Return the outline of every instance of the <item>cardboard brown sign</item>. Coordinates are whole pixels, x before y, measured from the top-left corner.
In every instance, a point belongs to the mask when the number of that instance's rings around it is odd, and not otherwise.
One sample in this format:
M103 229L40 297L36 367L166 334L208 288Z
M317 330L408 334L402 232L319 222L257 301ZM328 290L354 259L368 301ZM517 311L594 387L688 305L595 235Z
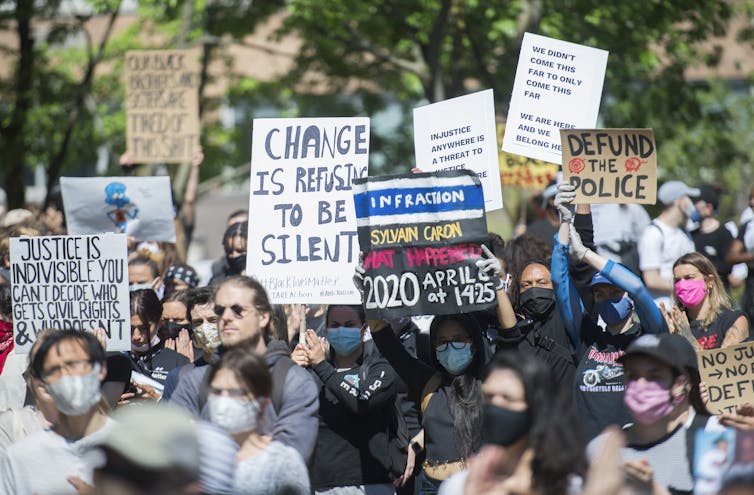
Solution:
M698 352L698 361L701 378L705 383L709 393L710 401L707 405L708 410L714 414L734 411L736 406L746 403L754 404L754 342L732 346L724 349L705 350Z
M125 62L126 92L126 128L127 150L132 160L138 163L178 163L190 161L193 151L199 143L200 130L198 92L200 73L197 52L188 50L127 51Z
M617 203L633 203L652 204L656 203L657 179L657 166L656 147L651 129L562 129L561 134L563 179L576 186L575 204Z

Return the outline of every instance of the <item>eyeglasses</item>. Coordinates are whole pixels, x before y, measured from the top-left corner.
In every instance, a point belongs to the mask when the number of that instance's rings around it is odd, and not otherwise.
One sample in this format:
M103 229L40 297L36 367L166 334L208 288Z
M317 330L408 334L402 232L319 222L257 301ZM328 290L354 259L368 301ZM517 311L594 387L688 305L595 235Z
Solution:
M222 389L214 387L209 387L209 394L217 396L225 396L239 398L248 397L250 393L245 390L239 388L231 389Z
M214 305L214 311L215 315L219 318L224 314L226 309L230 309L235 319L240 319L244 317L244 313L250 311L255 308L246 308L238 304L228 306Z
M470 344L470 339L467 338L462 340L456 340L447 342L439 343L436 347L436 351L443 352L447 350L449 345L454 349L459 350L463 349L469 342Z
M52 379L56 380L61 377L64 371L70 375L82 375L92 369L92 360L75 360L73 361L66 361L60 365L52 367L43 371L43 377L46 381Z

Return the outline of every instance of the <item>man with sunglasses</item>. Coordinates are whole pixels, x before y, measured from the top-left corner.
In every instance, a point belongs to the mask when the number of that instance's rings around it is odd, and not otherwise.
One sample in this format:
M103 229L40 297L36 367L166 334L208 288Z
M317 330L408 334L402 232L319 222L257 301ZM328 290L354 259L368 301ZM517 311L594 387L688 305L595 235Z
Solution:
M225 280L216 290L214 307L221 344L217 352L238 346L245 346L264 356L271 372L273 384L271 403L265 410L262 429L276 440L294 448L308 461L314 448L318 427L318 388L309 373L302 368L292 365L287 341L275 340L274 324L272 320L272 308L264 288L257 280L244 276L235 276ZM210 366L206 366L193 369L185 373L171 397L170 401L205 419L209 419L207 406L208 385L205 378Z
M34 385L42 392L51 396L58 411L57 420L51 428L39 431L10 446L0 461L0 494L28 494L37 493L76 494L85 484L92 485L93 472L101 459L96 453L97 446L115 425L99 408L101 396L100 385L106 374L105 352L93 334L73 330L51 332L40 344L30 363L30 371Z

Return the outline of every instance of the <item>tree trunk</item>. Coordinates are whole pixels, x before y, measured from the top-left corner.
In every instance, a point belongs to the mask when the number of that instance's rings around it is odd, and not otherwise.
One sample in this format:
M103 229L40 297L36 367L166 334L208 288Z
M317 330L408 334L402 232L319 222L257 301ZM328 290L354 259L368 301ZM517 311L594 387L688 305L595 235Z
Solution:
M9 123L2 131L4 146L8 164L6 182L9 209L20 208L25 205L25 194L24 173L26 165L27 144L26 139L26 127L29 111L32 105L33 87L34 44L31 28L31 21L34 11L34 0L18 0L14 14L19 45L19 54L15 82L15 102Z

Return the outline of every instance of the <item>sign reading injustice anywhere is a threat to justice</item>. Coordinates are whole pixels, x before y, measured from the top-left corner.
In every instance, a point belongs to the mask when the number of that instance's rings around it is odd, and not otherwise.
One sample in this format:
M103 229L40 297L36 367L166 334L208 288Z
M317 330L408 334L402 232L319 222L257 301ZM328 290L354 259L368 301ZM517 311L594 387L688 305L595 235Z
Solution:
M476 173L468 170L449 171L376 177L354 181L354 197L360 247L365 254L364 303L368 319L384 319L411 315L461 313L487 308L495 302L495 284L488 276L478 270L475 263L481 256L481 243L487 239L487 230L482 187Z
M139 163L178 163L190 161L193 153L199 142L200 131L198 93L200 75L198 53L190 50L148 50L148 51L128 51L125 58L126 98L126 146L132 161Z
M125 351L130 349L130 315L127 264L127 245L126 236L122 234L103 234L97 235L10 238L11 278L15 348L18 353L27 353L43 329L71 329L85 331L100 327L106 331L108 351Z
M303 118L299 119L255 119L253 125L250 200L250 225L247 252L247 273L256 277L265 286L273 303L360 304L360 297L353 284L352 278L359 252L352 195L352 183L357 178L367 176L369 151L369 118Z
M563 156L563 178L576 188L575 204L618 203L635 203L652 204L656 203L657 181L657 170L656 147L651 129L570 129L560 131Z

